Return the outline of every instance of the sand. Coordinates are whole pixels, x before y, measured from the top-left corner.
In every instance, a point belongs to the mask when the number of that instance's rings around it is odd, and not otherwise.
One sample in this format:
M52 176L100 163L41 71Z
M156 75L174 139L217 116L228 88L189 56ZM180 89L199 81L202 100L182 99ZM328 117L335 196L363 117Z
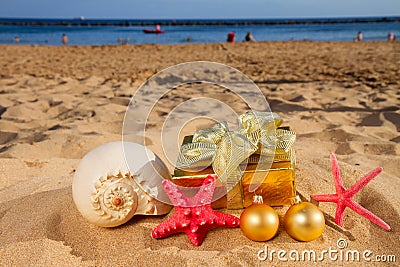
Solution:
M400 178L397 167L400 166L400 42L324 43L323 42L266 42L266 43L192 44L189 45L127 45L127 46L101 46L101 47L0 46L0 266L59 265L60 266L314 266L316 264L308 261L284 262L278 260L276 254L272 262L258 260L257 253L266 247L270 250L315 250L317 253L330 248L345 251L346 249L357 250L361 253L367 249L372 251L372 260L376 255L396 255L397 264L400 261ZM168 217L166 216L136 216L125 225L109 230L88 224L78 212L72 200L71 183L80 160L88 151L106 142L120 140L125 111L130 99L140 85L152 75L165 68L182 62L201 60L220 62L244 72L259 86L274 112L277 112L298 135L294 146L297 153L297 191L305 200L310 200L310 194L335 192L330 169L329 152L336 152L346 188L352 185L367 172L381 165L385 170L354 198L362 205L382 218L393 228L389 233L347 208L343 228L334 225L335 204L320 203L328 224L322 236L315 241L304 243L292 240L281 226L278 235L269 242L252 242L242 235L240 229L211 229L202 245L196 248L189 243L187 236L182 234L160 240L151 239L150 231ZM157 129L161 128L168 113L176 105L192 97L208 95L235 106L235 111L245 112L246 105L237 105L231 92L212 86L187 86L167 94L152 120L147 144L154 152L161 153L161 148L155 142ZM317 263L320 266L354 266L355 262L331 261L329 258ZM343 250L338 249L336 242L343 237L349 246ZM281 220L287 207L277 208ZM379 263L366 262L361 258L359 264L372 266ZM240 217L241 210L224 211ZM396 266L396 263L387 262L379 266Z

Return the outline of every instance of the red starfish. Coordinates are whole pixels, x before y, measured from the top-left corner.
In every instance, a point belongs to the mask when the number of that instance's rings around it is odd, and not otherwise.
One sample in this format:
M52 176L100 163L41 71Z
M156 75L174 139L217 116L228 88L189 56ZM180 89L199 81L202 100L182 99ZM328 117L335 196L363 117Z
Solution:
M162 183L165 191L168 195L175 207L175 212L170 218L159 225L152 231L152 238L163 238L174 234L183 232L187 234L192 244L196 246L201 245L206 235L208 229L219 227L227 227L234 228L239 226L239 218L231 215L214 211L211 207L211 202L216 183L216 178L212 175L208 175L205 179L200 189L194 197L189 198L181 193L175 184L168 180L164 180Z
M391 230L390 226L377 216L354 201L352 197L358 192L380 173L381 173L384 168L380 167L373 170L368 173L347 190L344 188L342 178L340 174L339 166L335 155L332 152L330 156L332 167L332 172L334 177L336 192L336 194L325 194L311 195L311 198L319 202L335 202L337 206L336 210L335 219L335 223L340 226L342 226L343 219L344 213L345 208L348 207L357 213L386 230Z

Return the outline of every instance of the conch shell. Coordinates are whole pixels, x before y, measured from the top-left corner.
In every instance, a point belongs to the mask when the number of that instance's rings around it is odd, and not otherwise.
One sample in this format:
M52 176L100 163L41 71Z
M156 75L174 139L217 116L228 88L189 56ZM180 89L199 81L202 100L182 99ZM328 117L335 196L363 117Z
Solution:
M130 142L112 142L100 146L89 152L81 161L76 171L72 186L73 199L82 216L92 223L99 226L106 227L114 227L123 224L132 218L135 214L154 215L158 215L168 213L172 207L155 199L157 195L162 179L171 179L168 169L163 163L154 153L144 146Z

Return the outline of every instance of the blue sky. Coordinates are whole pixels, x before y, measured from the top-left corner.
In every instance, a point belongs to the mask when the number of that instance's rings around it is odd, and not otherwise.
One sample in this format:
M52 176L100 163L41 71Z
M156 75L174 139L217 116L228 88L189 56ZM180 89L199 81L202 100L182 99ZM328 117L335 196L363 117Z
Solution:
M155 19L214 18L275 18L298 17L336 17L359 16L381 16L400 15L400 0L333 0L329 1L319 0L0 0L0 17L59 18L70 18L82 16L89 18L104 18Z

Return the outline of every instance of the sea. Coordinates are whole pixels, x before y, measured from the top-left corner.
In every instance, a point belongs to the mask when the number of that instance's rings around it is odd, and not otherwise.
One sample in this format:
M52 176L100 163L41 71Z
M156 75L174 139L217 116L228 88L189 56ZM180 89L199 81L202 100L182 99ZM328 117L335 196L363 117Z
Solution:
M281 41L298 40L344 42L352 42L359 32L363 33L363 41L386 41L389 31L400 39L400 16L398 17L368 17L324 18L278 19L243 19L171 20L118 20L114 19L104 20L86 19L82 17L70 19L35 19L13 18L0 18L0 44L42 45L55 46L62 45L61 38L64 33L68 38L68 45L117 45L121 43L138 44L170 44L226 42L228 33L235 32L235 41L240 42L244 40L246 34L250 31L257 41ZM165 33L161 34L144 34L143 29L154 29L157 23ZM20 42L14 41L17 36Z

